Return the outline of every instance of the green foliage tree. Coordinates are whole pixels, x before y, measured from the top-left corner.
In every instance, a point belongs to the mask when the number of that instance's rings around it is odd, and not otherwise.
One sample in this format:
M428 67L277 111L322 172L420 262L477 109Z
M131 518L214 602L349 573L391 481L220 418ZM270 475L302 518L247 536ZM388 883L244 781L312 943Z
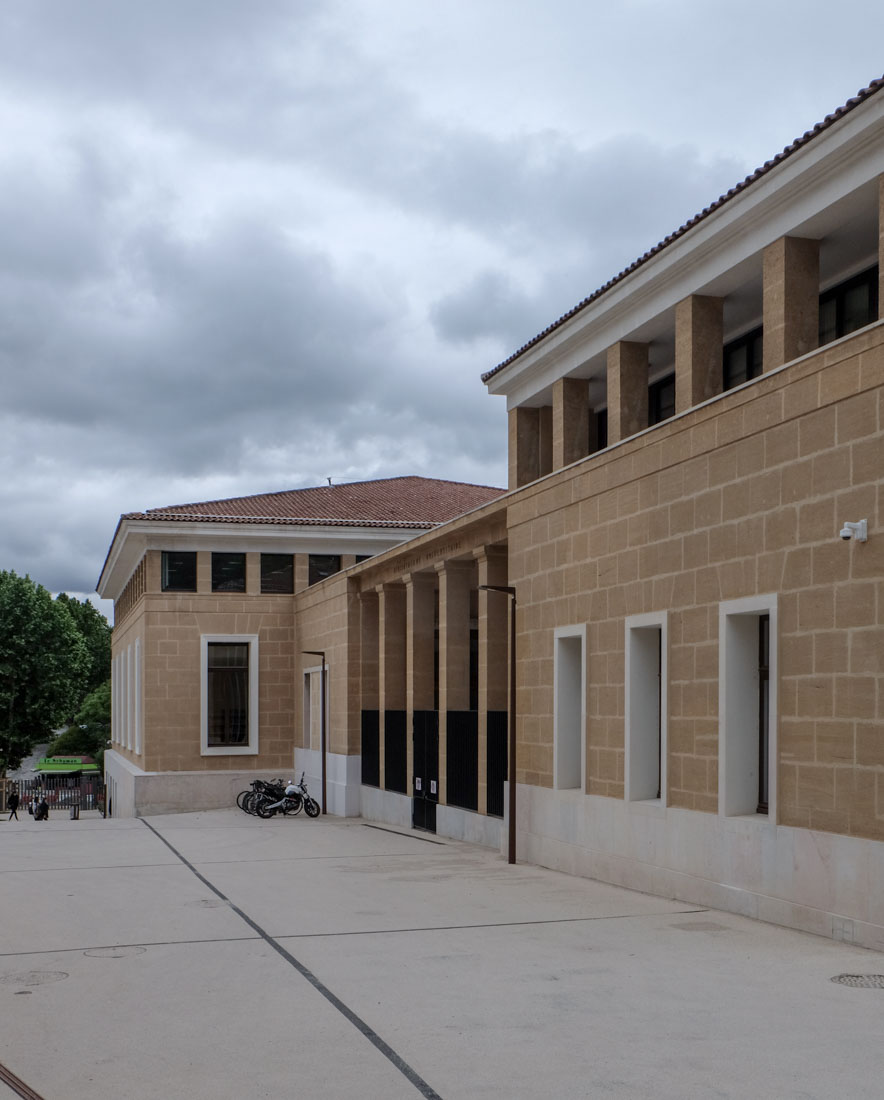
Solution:
M87 696L75 717L73 724L50 744L47 750L47 756L92 755L100 767L103 762L103 753L111 731L111 681L107 680Z
M91 667L87 645L66 603L53 599L47 590L30 579L9 571L0 571L0 776L17 767L36 744L50 739L51 732L74 713L82 699L84 678Z
M89 657L89 670L82 683L81 701L105 682L111 675L111 641L112 629L107 620L88 599L79 601L61 592L55 601L66 606L86 644Z

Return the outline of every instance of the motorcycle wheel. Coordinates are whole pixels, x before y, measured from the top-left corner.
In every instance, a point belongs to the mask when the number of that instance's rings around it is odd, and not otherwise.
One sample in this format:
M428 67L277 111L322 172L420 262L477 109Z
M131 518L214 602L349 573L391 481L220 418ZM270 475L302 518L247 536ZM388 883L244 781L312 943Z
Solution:
M289 799L286 807L284 810L285 815L297 815L303 807L303 800L298 796L296 799Z
M276 811L270 808L272 804L265 800L256 802L254 811L261 819L268 819L273 817Z
M244 790L237 795L236 802L237 806L242 810L246 809L245 803L248 798L253 792L250 790Z
M305 810L308 816L315 819L320 813L320 806L318 802L311 797L308 797L305 801Z

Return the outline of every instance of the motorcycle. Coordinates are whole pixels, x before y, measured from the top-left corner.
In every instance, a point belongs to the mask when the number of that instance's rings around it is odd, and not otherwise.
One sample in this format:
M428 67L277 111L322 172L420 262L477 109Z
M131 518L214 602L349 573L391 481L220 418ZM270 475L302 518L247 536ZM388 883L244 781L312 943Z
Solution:
M291 814L296 815L303 807L308 817L315 818L321 813L319 803L309 795L305 781L305 774L303 771L299 782L290 781L285 787L283 795L277 801L263 800L256 805L255 810L258 816L265 819L273 817L276 813Z

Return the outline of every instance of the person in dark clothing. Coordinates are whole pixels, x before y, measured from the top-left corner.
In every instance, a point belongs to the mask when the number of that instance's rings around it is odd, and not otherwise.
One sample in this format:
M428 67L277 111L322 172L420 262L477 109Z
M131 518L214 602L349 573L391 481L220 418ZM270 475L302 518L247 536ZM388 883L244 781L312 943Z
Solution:
M44 820L48 820L49 808L45 795L41 795L40 799L35 808L34 817L34 821Z
M8 820L14 819L19 820L17 814L17 810L20 803L19 796L16 790L14 788L9 794L7 800L7 807L10 812Z

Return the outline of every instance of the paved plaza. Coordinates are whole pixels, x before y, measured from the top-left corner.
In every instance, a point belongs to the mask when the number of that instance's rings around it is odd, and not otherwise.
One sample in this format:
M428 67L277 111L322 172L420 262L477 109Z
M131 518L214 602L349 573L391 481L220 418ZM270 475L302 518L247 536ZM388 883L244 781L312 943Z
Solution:
M217 1100L230 1097L401 1098L592 1098L860 1100L884 1096L884 989L835 984L835 976L884 974L884 956L827 940L526 865L509 866L497 853L454 841L339 818L258 820L232 809L138 820L66 819L0 823L0 1064L0 1097L27 1096L53 1100Z

